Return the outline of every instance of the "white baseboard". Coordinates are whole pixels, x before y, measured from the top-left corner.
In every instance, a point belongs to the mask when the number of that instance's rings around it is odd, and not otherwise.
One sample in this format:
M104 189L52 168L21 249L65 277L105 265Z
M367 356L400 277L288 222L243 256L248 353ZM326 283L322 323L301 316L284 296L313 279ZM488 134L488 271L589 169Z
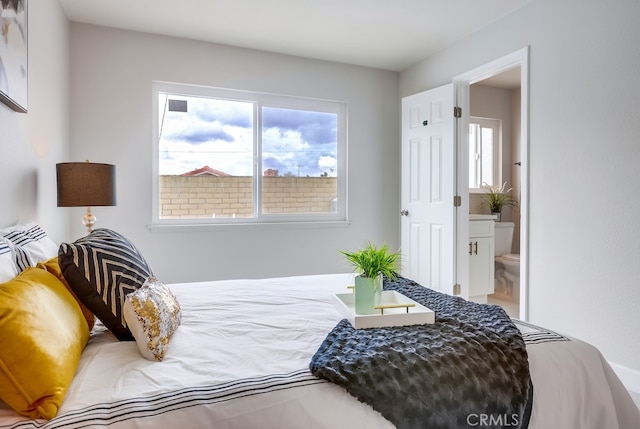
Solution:
M640 394L640 371L639 371L610 362L608 363L614 371L618 376L627 389L628 390Z

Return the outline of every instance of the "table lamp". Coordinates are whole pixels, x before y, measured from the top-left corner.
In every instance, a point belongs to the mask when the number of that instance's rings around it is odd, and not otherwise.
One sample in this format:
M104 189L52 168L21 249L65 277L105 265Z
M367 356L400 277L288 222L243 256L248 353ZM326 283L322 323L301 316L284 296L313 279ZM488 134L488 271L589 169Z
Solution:
M57 207L88 207L83 219L83 223L90 234L97 218L92 214L91 207L100 206L116 206L116 183L115 166L109 164L87 162L72 162L56 164L57 187Z

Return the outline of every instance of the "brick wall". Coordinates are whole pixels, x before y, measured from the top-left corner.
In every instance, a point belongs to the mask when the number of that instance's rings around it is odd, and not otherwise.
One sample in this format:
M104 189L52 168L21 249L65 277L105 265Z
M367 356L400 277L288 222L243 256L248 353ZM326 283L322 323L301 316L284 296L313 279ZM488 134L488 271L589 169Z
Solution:
M160 176L160 219L249 217L253 216L253 200L252 177L200 175L202 176ZM331 212L331 202L337 195L336 177L263 177L263 213L324 213Z

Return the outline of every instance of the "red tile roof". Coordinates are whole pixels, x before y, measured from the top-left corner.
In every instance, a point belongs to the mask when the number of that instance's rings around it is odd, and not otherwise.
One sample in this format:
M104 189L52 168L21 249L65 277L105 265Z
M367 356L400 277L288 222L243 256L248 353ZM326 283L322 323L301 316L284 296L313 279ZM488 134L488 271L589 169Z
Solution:
M183 173L182 176L198 176L203 175L224 176L230 176L230 175L221 171L212 168L208 166L204 166L204 167L199 168L186 173Z

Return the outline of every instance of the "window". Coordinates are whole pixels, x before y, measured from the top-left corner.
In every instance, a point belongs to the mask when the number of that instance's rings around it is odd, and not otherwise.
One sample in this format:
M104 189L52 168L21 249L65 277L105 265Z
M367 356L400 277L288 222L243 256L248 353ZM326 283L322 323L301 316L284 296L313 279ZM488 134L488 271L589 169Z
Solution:
M155 82L153 86L154 106L154 224L209 224L329 221L346 221L346 103L215 88Z
M469 189L478 189L485 185L494 186L500 184L500 152L501 130L500 120L494 119L488 119L484 118L470 117L469 120Z

